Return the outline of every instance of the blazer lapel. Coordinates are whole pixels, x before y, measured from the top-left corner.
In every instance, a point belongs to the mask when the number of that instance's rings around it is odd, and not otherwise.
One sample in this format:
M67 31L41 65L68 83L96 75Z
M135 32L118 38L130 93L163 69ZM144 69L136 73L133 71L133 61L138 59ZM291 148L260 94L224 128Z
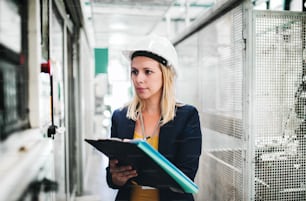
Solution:
M135 121L134 121L130 119L129 118L126 130L124 131L125 133L125 138L129 139L133 139L134 135L135 125Z
M160 128L159 141L158 151L164 155L166 155L170 152L171 148L171 146L169 146L174 139L173 139L175 136L175 128L172 120L171 122L169 122Z

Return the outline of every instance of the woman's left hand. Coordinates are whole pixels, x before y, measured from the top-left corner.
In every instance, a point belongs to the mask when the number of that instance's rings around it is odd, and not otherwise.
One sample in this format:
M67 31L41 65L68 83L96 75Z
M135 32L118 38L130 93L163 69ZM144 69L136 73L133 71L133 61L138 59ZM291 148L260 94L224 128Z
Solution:
M132 167L128 165L129 166L120 166L118 165L119 161L115 159L114 160L110 160L109 164L110 170L111 176L112 174L112 180L114 184L118 186L122 186L126 184L126 183L129 179L137 176L137 174L136 170L132 169Z

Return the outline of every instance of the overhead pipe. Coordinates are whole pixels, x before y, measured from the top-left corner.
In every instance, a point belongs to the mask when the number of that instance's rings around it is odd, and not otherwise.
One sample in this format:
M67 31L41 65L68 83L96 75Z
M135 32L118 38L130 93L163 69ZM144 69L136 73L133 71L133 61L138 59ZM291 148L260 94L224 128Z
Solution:
M213 7L198 18L188 27L182 32L176 35L176 37L172 39L173 44L176 45L178 44L198 31L212 22L216 19L224 14L228 11L240 4L241 4L241 0L229 0L225 2L218 5L213 6Z

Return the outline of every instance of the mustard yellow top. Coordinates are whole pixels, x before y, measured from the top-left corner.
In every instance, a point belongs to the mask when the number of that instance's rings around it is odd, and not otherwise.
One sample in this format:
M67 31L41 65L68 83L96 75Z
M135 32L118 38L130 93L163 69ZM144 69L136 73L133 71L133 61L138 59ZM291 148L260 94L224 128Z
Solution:
M158 189L150 188L143 187L136 184L135 184L133 188L132 194L131 197L131 201L159 201L159 193ZM147 140L148 143L157 150L158 148L159 135L154 135L153 137ZM134 132L134 139L142 139L142 135L137 134L139 133Z

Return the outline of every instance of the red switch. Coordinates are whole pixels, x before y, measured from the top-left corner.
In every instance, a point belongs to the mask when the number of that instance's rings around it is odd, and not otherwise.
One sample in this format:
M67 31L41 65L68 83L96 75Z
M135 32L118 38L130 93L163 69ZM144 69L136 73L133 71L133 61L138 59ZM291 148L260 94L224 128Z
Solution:
M41 63L41 72L50 74L51 70L51 67L50 60L46 61L48 62Z

